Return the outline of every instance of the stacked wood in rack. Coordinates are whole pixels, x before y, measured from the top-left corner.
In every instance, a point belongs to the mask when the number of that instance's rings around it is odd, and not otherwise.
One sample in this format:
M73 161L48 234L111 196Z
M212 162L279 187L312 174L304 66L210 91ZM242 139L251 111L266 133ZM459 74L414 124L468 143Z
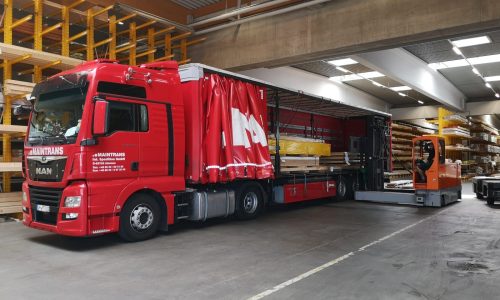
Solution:
M0 215L7 214L11 214L18 213L22 212L22 193L20 192L12 192L10 193L0 193Z
M361 158L360 153L350 152L332 152L330 156L322 157L320 159L320 165L327 166L332 169L338 168L342 168L359 169L361 164Z
M18 96L22 95L29 94L31 93L35 84L35 83L20 81L7 79L9 80L5 80L4 87L4 94L8 96Z
M463 137L468 138L471 136L470 133L469 129L466 128L461 126L453 126L449 127L443 128L442 132L444 135L448 135L463 136Z

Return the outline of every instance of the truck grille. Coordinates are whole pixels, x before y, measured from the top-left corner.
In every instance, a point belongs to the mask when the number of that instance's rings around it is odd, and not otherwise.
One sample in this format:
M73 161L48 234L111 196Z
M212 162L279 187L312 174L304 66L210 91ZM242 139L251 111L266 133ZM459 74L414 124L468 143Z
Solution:
M29 186L29 191L32 210L32 217L34 221L38 222L52 225L56 225L59 207L62 193L63 189L46 188Z

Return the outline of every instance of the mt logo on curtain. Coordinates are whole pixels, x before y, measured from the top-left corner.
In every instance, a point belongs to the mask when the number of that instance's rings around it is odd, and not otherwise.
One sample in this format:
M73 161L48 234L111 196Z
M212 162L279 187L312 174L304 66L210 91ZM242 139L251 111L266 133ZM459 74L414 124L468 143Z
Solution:
M203 158L204 172L202 181L212 183L230 181L240 178L251 179L261 179L272 178L273 170L267 140L267 110L265 94L265 88L216 74L210 74L205 77L203 88L203 103L206 113L205 130L203 136L204 153Z

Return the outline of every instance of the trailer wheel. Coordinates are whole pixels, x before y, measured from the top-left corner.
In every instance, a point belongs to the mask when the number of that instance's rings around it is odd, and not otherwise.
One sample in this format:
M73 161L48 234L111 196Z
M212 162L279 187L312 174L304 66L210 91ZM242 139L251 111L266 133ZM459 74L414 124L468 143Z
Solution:
M495 198L490 197L488 198L487 199L487 204L491 206L494 205L495 200L493 199Z
M245 220L252 219L258 216L262 209L264 204L262 192L260 188L257 184L246 184L237 189L236 202L236 217L241 220Z
M348 191L348 186L346 181L343 177L339 177L337 183L336 200L339 201L343 201L347 199Z
M120 224L119 233L120 237L127 241L132 242L140 241L148 239L154 236L158 230L161 217L159 205L154 198L146 194L135 194L126 202L120 215Z
M484 197L481 193L476 193L476 198L481 200L485 198Z

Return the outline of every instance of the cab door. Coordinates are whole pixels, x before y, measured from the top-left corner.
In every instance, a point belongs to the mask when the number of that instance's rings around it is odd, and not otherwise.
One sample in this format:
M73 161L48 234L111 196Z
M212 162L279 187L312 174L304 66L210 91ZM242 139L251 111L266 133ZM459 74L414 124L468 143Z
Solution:
M92 215L109 213L115 210L113 206L117 197L126 186L138 178L140 167L140 148L141 136L147 134L147 130L141 122L141 110L144 115L144 104L138 101L116 97L105 97L108 104L108 111L107 124L108 132L105 136L97 137L97 144L88 148L89 154L87 164L89 183L90 201L89 210Z

